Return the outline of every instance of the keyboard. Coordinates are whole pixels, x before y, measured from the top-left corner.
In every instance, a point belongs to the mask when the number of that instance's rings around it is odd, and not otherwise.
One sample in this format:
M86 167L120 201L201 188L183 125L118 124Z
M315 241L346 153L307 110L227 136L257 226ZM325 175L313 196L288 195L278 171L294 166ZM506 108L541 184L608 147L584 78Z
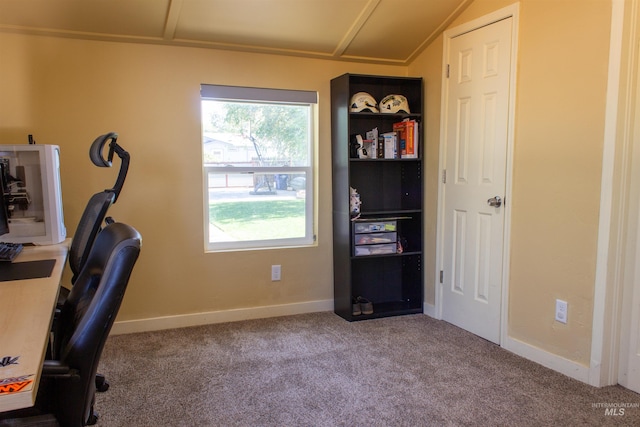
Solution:
M0 262L5 261L12 262L16 257L23 249L23 245L19 243L0 242Z

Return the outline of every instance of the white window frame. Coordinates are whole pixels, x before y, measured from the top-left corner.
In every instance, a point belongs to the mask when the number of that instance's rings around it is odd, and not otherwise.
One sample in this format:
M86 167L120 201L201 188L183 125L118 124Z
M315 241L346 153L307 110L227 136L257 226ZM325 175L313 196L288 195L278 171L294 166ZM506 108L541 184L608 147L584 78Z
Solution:
M315 126L317 111L317 92L310 91L258 88L201 84L201 102L205 100L211 100L235 102L249 102L271 104L306 105L310 107L309 122L309 137L308 156L310 162L305 166L259 167L215 166L204 164L204 148L202 153L203 165L203 182L204 236L205 251L210 252L236 250L270 249L287 247L310 246L316 243L315 224L314 192L315 182L315 162L314 155L317 144L317 138ZM251 240L216 242L210 242L209 201L209 172L220 174L256 173L263 174L288 174L305 173L305 233L304 237L261 240Z

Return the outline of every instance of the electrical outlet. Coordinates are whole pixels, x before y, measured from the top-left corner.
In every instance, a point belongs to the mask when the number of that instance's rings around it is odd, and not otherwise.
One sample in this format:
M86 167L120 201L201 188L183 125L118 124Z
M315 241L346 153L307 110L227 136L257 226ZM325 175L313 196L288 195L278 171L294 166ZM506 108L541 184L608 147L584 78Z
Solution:
M271 280L274 281L280 281L281 279L281 265L272 265L271 268Z
M556 301L555 320L556 320L562 323L567 323L568 311L568 303L565 301L558 299Z

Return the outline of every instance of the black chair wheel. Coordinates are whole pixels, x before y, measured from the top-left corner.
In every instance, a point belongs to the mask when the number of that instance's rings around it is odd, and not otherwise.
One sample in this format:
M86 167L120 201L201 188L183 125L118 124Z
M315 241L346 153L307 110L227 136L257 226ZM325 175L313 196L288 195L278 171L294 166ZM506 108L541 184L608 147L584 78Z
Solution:
M86 422L87 425L94 425L97 423L98 419L98 414L94 412L92 412L89 416Z
M106 392L109 388L110 384L109 383L103 375L99 374L97 374L95 380L96 390L99 392Z

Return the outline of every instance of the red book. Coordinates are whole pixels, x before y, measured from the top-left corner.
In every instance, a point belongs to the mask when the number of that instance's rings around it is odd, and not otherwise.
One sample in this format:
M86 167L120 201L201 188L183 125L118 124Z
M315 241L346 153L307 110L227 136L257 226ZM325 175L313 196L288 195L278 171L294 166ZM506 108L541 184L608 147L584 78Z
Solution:
M400 144L400 158L417 158L418 129L418 125L415 120L405 119L405 120L393 124L393 130L397 133Z

